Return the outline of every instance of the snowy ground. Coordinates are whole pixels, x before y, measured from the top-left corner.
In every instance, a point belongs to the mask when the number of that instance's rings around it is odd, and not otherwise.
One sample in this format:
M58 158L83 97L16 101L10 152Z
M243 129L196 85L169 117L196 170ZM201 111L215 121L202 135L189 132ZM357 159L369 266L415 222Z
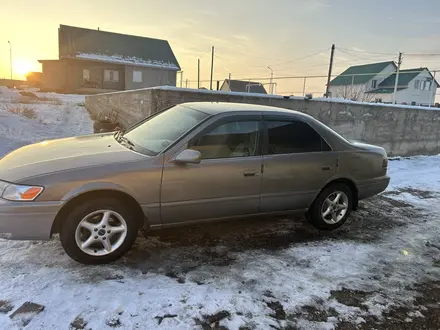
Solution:
M51 93L34 93L39 97L43 98L41 101L20 95L18 90L12 90L0 87L0 156L11 150L27 144L37 142L43 140L78 135L89 134L93 132L92 122L88 114L83 105L85 100L84 96L78 95L63 95ZM36 119L30 119L22 115L12 113L23 111L36 115Z
M433 322L440 320L439 290L440 260L440 172L438 168L440 156L395 159L390 162L391 185L385 193L361 203L359 210L352 214L350 222L337 232L325 233L316 231L303 219L254 219L156 232L147 240L140 236L133 250L122 260L114 264L102 266L83 266L69 259L63 251L57 238L47 242L25 242L0 240L0 329L68 329L74 320L73 328L100 329L120 328L125 329L330 329L382 328L385 324L389 329L439 328ZM63 98L61 106L39 105L35 108L39 119L31 120L0 110L0 151L44 138L91 132L91 123L84 108L77 105L79 98ZM10 319L10 314L27 300L46 307L40 314ZM429 293L436 295L428 299Z

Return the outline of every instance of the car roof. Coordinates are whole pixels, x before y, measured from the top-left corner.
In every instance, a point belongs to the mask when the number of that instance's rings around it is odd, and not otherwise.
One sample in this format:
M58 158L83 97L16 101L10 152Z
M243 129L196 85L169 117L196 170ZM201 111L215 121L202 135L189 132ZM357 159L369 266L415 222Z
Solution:
M215 102L188 102L180 104L182 106L203 112L212 115L216 115L222 113L235 112L256 111L261 112L286 114L295 115L308 116L298 111L287 109L264 105L260 105L244 103Z

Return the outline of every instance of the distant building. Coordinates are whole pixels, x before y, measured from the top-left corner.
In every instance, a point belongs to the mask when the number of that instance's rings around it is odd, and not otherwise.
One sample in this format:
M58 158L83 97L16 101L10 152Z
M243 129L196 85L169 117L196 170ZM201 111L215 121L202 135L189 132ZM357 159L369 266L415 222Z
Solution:
M26 80L28 85L30 86L37 87L41 87L42 81L42 72L30 72L26 74Z
M392 103L396 78L397 65L392 61L352 66L331 81L329 87L330 97L351 99L361 101L373 101L385 103ZM428 68L415 68L413 69L404 69L399 72L396 96L396 103L401 104L424 105L434 105L436 90L439 85L431 74Z
M128 35L96 30L60 25L58 30L59 38L59 59L51 60L39 60L43 67L42 88L45 90L62 91L78 93L91 93L126 90L166 85L176 86L176 73L181 69L168 41L164 40Z
M258 82L225 79L220 89L222 91L242 92L247 93L254 93L267 94L267 92L262 84Z

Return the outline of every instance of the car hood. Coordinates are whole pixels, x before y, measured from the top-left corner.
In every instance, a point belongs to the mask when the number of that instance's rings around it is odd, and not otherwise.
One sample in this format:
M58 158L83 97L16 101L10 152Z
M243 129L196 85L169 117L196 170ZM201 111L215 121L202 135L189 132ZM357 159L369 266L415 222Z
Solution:
M38 143L25 146L10 153L0 160L0 179L11 182L18 182L30 178L50 173L85 167L97 166L111 163L129 161L140 159L147 157L132 151L119 144L115 139L112 134L107 134L101 135L92 135L52 140L45 141Z
M350 140L351 144L357 149L365 150L381 154L382 155L385 157L387 156L385 149L381 147L352 140Z

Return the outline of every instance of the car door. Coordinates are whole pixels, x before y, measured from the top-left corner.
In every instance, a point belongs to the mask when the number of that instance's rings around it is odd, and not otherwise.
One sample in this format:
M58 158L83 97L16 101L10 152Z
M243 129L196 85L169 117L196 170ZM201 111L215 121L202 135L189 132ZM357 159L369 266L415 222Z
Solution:
M192 138L188 142L179 152L186 148L196 150L201 153L201 160L199 164L179 164L165 161L163 172L161 199L161 214L163 224L205 220L254 214L258 213L261 187L262 151L262 115L236 115L214 121Z
M261 212L274 212L307 209L316 195L326 182L336 173L337 155L317 132L306 122L288 117L264 116L264 130L265 134L263 162L264 170L262 183L261 202Z

